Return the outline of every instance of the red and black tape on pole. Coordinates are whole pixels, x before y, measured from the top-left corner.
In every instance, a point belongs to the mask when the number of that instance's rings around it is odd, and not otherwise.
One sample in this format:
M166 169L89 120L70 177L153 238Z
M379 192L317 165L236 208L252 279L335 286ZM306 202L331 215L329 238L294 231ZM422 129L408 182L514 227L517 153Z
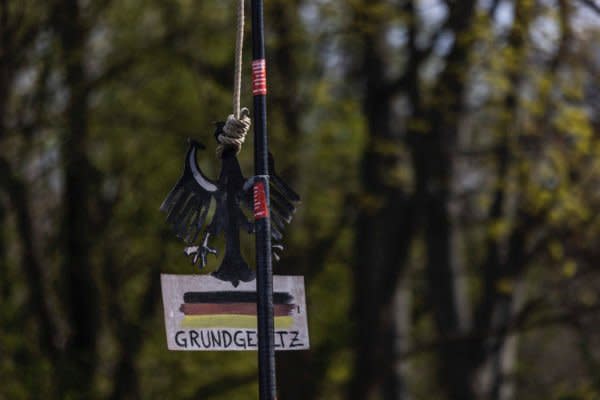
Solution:
M252 78L254 117L254 149L255 171L256 178L254 186L255 212L255 235L256 243L258 335L259 393L259 400L276 400L276 384L273 309L273 288L271 242L271 232L269 206L269 180L268 157L267 118L266 96L267 92L267 85L264 34L263 0L252 0L252 33L253 49Z

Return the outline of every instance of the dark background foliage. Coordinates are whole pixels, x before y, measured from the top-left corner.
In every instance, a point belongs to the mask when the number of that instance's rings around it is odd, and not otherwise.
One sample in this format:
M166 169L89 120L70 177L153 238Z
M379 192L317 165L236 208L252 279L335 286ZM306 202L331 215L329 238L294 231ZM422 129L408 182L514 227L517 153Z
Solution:
M600 117L600 6L592 0L350 0L266 0L270 143L282 174L304 199L286 238L287 249L275 272L306 276L312 350L277 354L280 399L501 399L594 399L600 397L599 288L597 236L600 231ZM200 161L204 170L216 175L212 123L229 115L233 76L235 2L211 0L0 0L0 399L256 399L257 356L252 353L183 353L166 351L159 286L160 273L193 273L157 207L179 174L188 136L209 145ZM252 167L252 137L239 157L248 175ZM251 105L247 46L243 104ZM244 238L244 252L252 259L252 238Z

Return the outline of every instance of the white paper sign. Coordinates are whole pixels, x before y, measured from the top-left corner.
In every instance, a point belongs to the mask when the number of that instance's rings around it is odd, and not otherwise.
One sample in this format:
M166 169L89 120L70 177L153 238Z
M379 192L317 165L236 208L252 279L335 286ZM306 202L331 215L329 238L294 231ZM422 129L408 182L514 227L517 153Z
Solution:
M256 281L240 283L238 287L207 275L175 275L161 274L161 281L168 349L172 350L187 351L251 351L258 349L256 298ZM309 340L303 276L273 276L274 294L274 323L275 327L274 340L276 350L304 350L309 348Z

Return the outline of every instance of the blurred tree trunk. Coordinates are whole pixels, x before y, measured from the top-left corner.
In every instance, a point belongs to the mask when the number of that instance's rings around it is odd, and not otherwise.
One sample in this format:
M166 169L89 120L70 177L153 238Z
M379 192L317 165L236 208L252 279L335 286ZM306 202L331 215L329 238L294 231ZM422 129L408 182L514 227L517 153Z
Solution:
M10 205L15 214L16 229L20 240L20 262L23 274L28 287L29 294L28 303L38 320L39 328L39 337L40 347L51 360L55 360L57 350L54 341L55 330L48 306L48 300L46 296L46 290L43 280L44 276L41 263L36 251L33 218L31 214L30 198L27 192L27 187L24 181L15 174L6 160L0 158L0 186L5 188Z
M154 263L149 267L148 280L145 287L145 291L141 297L135 313L135 318L128 317L118 298L114 296L107 300L107 307L112 318L111 322L114 326L115 333L118 338L119 356L112 376L113 384L111 393L109 397L111 400L132 399L142 399L142 389L140 385L136 362L144 344L144 335L148 328L149 322L156 313L161 296L160 283L160 274L165 258L166 245L159 248L159 255ZM120 270L127 268L114 257L118 253L113 247L115 243L104 246L105 255L104 259L103 272L111 291L118 293L123 290L123 284L120 279ZM169 239L170 232L165 227L156 233L165 244Z
M396 315L409 312L395 303L396 289L405 264L412 237L413 216L411 198L392 177L393 169L397 167L397 154L385 149L400 142L400 134L392 124L392 98L389 88L390 83L386 78L386 57L384 48L385 28L385 13L377 11L382 2L366 2L356 9L355 21L362 26L360 50L362 54L357 75L364 79L364 95L362 99L362 107L367 123L369 137L362 157L360 181L363 189L359 197L359 210L356 223L353 303L350 319L356 323L354 343L355 355L353 374L350 384L349 398L358 400L375 398L392 399L403 399L405 392L404 382L396 368L396 355L392 349L398 348L399 335L396 329Z
M3 304L9 299L10 295L9 272L7 244L8 244L6 232L7 214L4 202L0 199L0 300Z
M521 307L524 288L521 281L522 273L526 263L524 245L526 235L523 231L523 221L532 221L525 215L521 215L522 219L517 223L508 244L502 237L489 233L486 258L482 267L483 295L475 316L475 332L480 335L484 332L490 332L488 337L474 343L475 362L474 383L480 398L507 400L513 399L515 395L515 384L512 378L516 364L516 356L518 337L516 333L508 334L508 327L515 319ZM519 109L519 95L524 72L526 69L527 35L532 15L532 2L516 2L515 7L515 18L507 40L512 57L506 61L506 77L510 85L500 106L500 116L498 125L499 141L496 147L496 187L488 216L490 225L514 218L506 207L507 199L509 167L513 161L510 152L515 132L520 131L516 119ZM502 282L512 282L511 291L502 290ZM508 254L505 260L502 254Z
M409 142L412 146L413 164L415 172L417 201L423 215L424 235L426 254L426 275L429 291L429 300L432 307L438 337L441 339L438 375L449 399L466 400L474 398L470 377L469 346L465 340L446 340L455 337L461 337L470 330L470 308L467 297L456 246L458 230L454 229L451 208L453 192L453 171L459 125L462 113L471 47L474 42L473 25L476 1L469 0L455 3L449 6L449 15L446 24L455 37L450 51L444 60L445 66L432 90L431 104L424 104L418 87L410 91L413 110L413 122L409 124ZM427 133L413 127L423 126L423 122L430 127Z
M51 360L55 360L57 350L55 342L55 330L48 302L42 266L36 245L34 224L30 197L26 180L12 165L7 153L0 152L0 190L5 196L6 204L2 204L2 229L5 234L5 224L8 214L5 210L11 210L15 217L16 233L20 242L19 251L20 268L27 285L27 302L38 325L38 340L41 349ZM28 61L27 57L44 26L45 20L36 18L29 19L26 10L13 7L5 0L0 2L0 142L7 141L9 134L9 104L12 99L17 84L15 78ZM8 249L5 243L1 243L0 263L5 263ZM1 284L7 297L11 291L8 279ZM31 150L31 139L24 134L26 145L25 154ZM17 121L16 131L24 130L21 124L21 118L13 118ZM2 265L3 274L8 274L7 265ZM3 236L0 241L5 241Z
M13 61L14 55L12 52L14 36L9 24L10 17L8 0L3 0L0 4L0 144L6 138L7 132L7 104L10 97L10 87L13 83L14 65ZM0 297L3 302L9 299L10 291L8 264L8 249L7 228L9 203L8 198L8 183L5 178L0 181L0 196L5 195L0 198ZM0 162L7 163L3 154L0 154Z
M65 125L61 140L61 153L64 178L63 196L62 253L62 274L64 278L65 292L63 301L70 330L60 368L59 394L62 398L89 396L93 382L97 358L97 342L100 312L97 286L93 276L93 268L90 258L93 234L90 219L90 188L92 172L87 154L89 92L87 86L84 58L86 54L86 46L89 31L84 20L78 0L66 0L56 4L53 24L59 38L64 69L64 84L68 92L68 99L64 115Z
M412 282L406 279L402 279L399 283L394 298L394 302L393 313L395 322L394 331L394 342L393 346L390 350L394 357L393 364L394 374L386 383L388 386L385 392L384 399L393 400L408 400L412 398L409 388L407 384L410 373L410 363L404 356L411 346L412 308Z

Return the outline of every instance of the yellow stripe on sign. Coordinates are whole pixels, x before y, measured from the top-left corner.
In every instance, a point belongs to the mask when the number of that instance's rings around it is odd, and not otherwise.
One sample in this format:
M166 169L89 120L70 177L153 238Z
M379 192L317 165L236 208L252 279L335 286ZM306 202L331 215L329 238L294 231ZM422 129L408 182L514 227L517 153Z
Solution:
M189 315L184 317L181 322L181 328L227 328L250 329L257 329L257 317L251 315L219 314L217 315ZM294 322L292 316L280 316L274 318L275 329L288 329L292 327Z

